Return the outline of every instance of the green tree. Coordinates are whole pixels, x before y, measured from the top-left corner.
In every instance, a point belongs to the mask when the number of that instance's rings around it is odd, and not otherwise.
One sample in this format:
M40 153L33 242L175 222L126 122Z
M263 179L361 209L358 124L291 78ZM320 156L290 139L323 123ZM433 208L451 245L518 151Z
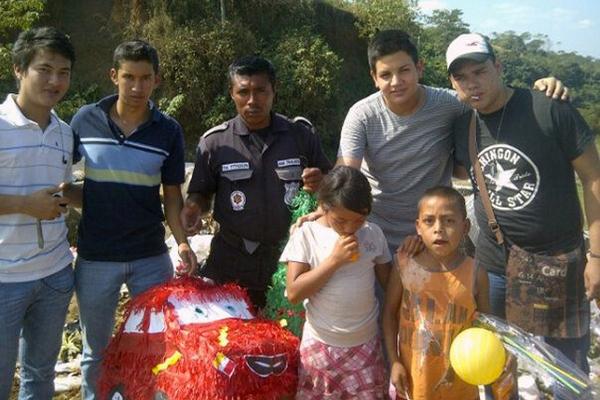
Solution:
M14 37L19 31L29 29L39 20L44 10L45 2L41 0L0 0L0 93L3 97L10 90L13 85L13 78L11 54L12 44Z
M379 30L392 29L401 29L416 37L420 31L420 26L417 21L418 11L416 0L357 0L348 3L348 8L357 17L356 26L361 37L368 39Z
M454 10L434 10L431 16L424 17L425 23L420 36L416 38L420 53L420 56L424 63L425 68L424 73L423 82L428 85L444 87L449 85L446 69L445 53L448 45L458 36L463 33L469 32L469 25L462 20L462 10L452 9Z
M190 159L195 144L201 134L213 125L231 117L233 113L227 93L227 69L232 60L240 55L253 52L256 47L256 41L253 35L237 22L229 21L222 25L211 20L190 23L182 25L175 24L167 9L158 10L143 26L142 36L151 42L157 49L161 57L161 73L163 81L157 94L160 106L176 118L184 128Z
M329 47L321 37L306 29L289 33L277 43L275 47L269 51L270 57L278 70L277 100L274 108L291 117L300 115L306 117L317 127L326 148L332 149L337 146L338 128L333 123L332 115L340 114L339 103L340 96L339 73L342 60Z

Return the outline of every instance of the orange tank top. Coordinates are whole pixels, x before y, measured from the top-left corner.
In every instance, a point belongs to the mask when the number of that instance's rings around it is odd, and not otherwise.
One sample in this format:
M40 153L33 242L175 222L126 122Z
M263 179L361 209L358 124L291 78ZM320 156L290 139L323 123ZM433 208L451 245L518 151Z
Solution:
M464 400L479 399L478 388L463 381L449 368L449 349L454 337L464 329L470 327L476 310L474 288L476 276L474 263L472 258L467 257L460 265L451 271L433 272L427 270L413 259L408 259L400 268L403 290L401 306L399 312L399 332L398 339L402 362L410 375L412 386L411 400Z

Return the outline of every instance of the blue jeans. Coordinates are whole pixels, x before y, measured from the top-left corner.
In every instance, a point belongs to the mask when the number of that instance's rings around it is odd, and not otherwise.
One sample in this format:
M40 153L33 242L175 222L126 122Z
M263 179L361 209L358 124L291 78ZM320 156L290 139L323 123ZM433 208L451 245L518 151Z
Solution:
M21 373L21 384L18 399L52 399L54 392L54 369L62 341L62 332L69 303L72 296L74 280L72 267L70 265L45 278L27 282L7 283L0 282L0 399L8 399L13 381L17 356L20 355Z
M91 261L80 258L76 261L75 276L75 289L80 312L83 346L83 351L81 363L82 377L82 397L87 400L96 398L96 382L99 375L103 352L111 338L115 321L115 313L118 303L122 284L126 284L131 296L134 297L151 287L167 281L173 276L173 267L167 252L160 255L126 262Z

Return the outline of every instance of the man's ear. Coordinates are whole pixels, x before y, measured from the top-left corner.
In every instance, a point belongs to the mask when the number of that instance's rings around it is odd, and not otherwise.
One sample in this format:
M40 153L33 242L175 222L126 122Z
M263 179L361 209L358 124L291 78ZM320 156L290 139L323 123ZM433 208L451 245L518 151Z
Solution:
M110 78L114 85L118 85L118 70L114 69L116 68L111 68L109 72Z
M501 62L495 59L494 66L499 75L501 76L503 72L503 66Z
M419 61L415 64L419 79L420 81L423 77L424 68L424 64L423 60L417 60Z
M16 65L13 65L13 72L14 74L16 79L20 81L25 74L25 71L22 71L20 67L20 66Z
M370 75L373 81L374 85L378 90L379 88L377 82L376 70L371 70L370 73Z
M471 227L471 223L469 218L465 218L464 224L464 230L465 236L468 235L469 232Z
M160 74L156 74L155 76L154 83L154 88L156 88L162 83L162 79Z

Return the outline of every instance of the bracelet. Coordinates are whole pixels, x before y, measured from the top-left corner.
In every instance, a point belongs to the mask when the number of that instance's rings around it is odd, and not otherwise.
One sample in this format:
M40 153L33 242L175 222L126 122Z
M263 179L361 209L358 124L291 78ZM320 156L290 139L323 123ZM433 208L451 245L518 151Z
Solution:
M596 258L600 259L600 254L598 254L594 253L590 250L589 249L587 253L590 258Z

